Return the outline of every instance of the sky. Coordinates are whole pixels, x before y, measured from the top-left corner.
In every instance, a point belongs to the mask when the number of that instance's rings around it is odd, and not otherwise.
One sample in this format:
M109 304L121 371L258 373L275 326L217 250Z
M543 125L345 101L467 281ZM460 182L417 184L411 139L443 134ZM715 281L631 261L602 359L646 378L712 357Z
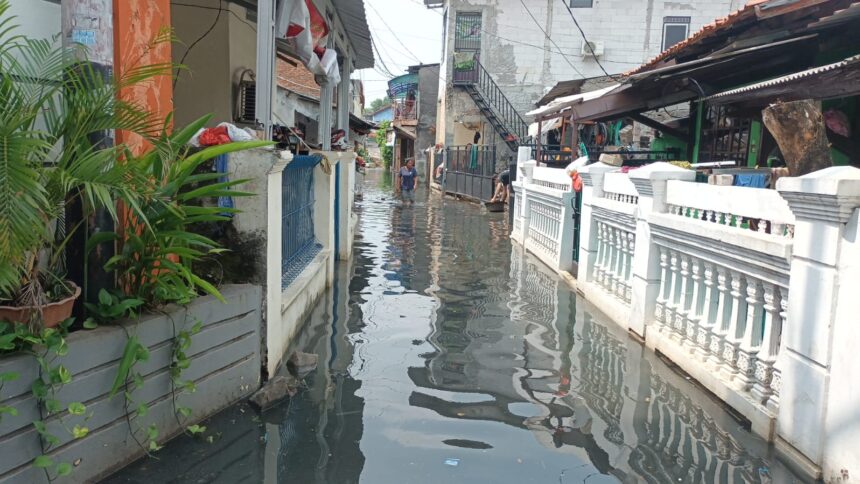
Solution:
M375 42L380 50L381 58L376 55L376 68L360 70L352 77L364 80L365 97L367 106L375 99L385 96L388 77L379 71L384 71L383 63L393 75L405 74L408 66L422 63L426 64L439 63L441 58L443 24L441 9L429 9L425 7L422 0L364 0L370 30Z

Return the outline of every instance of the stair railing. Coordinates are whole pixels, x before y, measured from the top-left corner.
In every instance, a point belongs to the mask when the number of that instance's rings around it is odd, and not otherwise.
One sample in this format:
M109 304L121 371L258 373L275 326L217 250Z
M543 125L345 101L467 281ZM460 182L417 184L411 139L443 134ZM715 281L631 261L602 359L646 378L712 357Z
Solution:
M528 125L520 115L491 76L477 59L475 59L473 71L455 71L454 85L470 85L476 87L509 133L515 137L517 142L523 142L528 134Z

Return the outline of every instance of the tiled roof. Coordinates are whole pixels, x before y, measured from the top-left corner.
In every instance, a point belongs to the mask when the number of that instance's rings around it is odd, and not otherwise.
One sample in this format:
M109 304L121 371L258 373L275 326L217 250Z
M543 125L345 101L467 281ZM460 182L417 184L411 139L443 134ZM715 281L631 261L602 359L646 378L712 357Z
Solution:
M726 16L717 19L703 27L693 35L673 46L642 65L625 73L625 75L629 75L648 70L656 65L660 62L676 54L688 46L701 41L706 38L725 30L742 20L755 16L757 6L770 1L771 0L750 0L744 7Z
M320 87L316 82L313 74L302 64L298 62L294 65L279 58L277 61L277 82L278 86L286 90L318 100L320 97Z

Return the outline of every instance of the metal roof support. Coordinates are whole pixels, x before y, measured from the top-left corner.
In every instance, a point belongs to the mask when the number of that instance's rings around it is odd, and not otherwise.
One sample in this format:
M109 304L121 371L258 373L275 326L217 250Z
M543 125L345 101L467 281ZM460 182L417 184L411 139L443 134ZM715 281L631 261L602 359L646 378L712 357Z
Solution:
M265 139L272 139L274 90L276 85L275 77L276 75L275 64L276 46L275 41L275 0L258 0L257 21L256 84L256 96L255 115L257 123L263 127ZM282 7L286 11L291 11L293 0L283 0Z

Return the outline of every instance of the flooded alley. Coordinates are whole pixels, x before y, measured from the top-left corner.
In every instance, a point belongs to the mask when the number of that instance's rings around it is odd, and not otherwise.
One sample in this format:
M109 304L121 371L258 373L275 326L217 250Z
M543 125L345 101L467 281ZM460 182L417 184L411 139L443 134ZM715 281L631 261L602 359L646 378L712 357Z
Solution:
M190 482L253 483L669 483L803 483L774 457L773 448L749 432L713 398L579 298L564 281L510 241L506 214L488 214L479 206L419 191L415 206L400 206L381 171L370 171L363 189L353 261L337 266L337 283L316 306L293 349L316 354L320 359L296 397L260 415L243 403L208 419L203 437L176 439L158 453L157 459L145 458L105 481L114 483Z

